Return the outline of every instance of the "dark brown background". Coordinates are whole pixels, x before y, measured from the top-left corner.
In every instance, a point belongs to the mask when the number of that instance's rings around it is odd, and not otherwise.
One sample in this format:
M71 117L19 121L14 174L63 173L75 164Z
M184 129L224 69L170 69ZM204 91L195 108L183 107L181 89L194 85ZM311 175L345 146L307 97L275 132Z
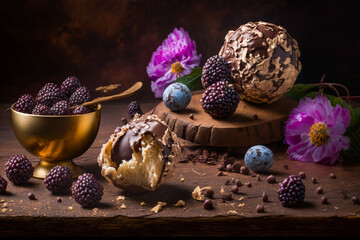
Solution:
M292 36L298 40L302 56L303 69L297 82L318 82L323 74L327 73L326 82L343 82L350 90L352 95L360 95L358 86L359 76L360 56L359 45L360 41L358 26L360 19L356 1L336 1L236 0L211 1L199 0L169 0L165 1L155 0L93 0L61 1L39 0L8 0L1 3L0 13L1 23L1 87L0 102L13 102L23 93L35 94L48 81L60 83L69 75L77 75L91 90L98 86L113 83L122 83L124 89L136 81L144 81L144 87L141 94L142 98L154 98L150 88L150 80L145 72L152 53L175 27L182 27L189 32L191 38L196 41L198 52L203 54L202 64L211 56L218 53L226 33L249 21L268 21L285 27Z

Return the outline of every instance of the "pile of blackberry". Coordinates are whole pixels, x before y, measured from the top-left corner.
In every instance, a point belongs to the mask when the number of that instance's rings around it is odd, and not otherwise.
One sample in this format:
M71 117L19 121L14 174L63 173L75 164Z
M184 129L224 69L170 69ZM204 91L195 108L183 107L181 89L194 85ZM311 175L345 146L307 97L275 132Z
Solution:
M226 81L230 83L233 83L234 81L231 75L231 71L229 63L224 60L223 58L218 55L214 55L208 59L207 60L204 66L203 66L201 79L203 87L206 89L214 83L221 81Z
M140 104L136 101L132 101L128 106L128 113L131 119L135 116L136 113L140 115L140 116L144 114L143 113L141 109Z
M83 173L85 174L79 176L75 184L73 185L72 190L72 195L76 202L78 203L85 208L92 208L96 206L99 202L101 199L103 195L103 187L98 181L93 174L89 173Z
M14 104L13 109L17 111L30 114L41 115L63 115L82 114L89 113L90 109L84 106L75 108L73 111L72 107L75 106L80 105L83 103L91 100L91 94L88 88L82 84L78 78L74 76L70 76L61 83L60 88L57 84L50 82L45 84L39 91L35 97L29 94L25 94L19 98L17 102Z
M7 186L7 182L6 179L1 176L0 177L0 194L2 194L6 193Z
M31 163L27 158L25 155L14 155L10 157L10 159L6 162L5 167L5 172L8 179L13 183L17 185L23 184L24 183L28 181L33 175L34 169Z
M233 81L230 70L230 66L224 59L217 55L216 55L209 58L203 68L201 80L203 85L206 89L202 96L201 100L200 100L203 110L207 113L213 118L225 118L233 115L237 108L240 100L240 97L238 93L232 85Z
M54 167L46 174L46 178L44 179L44 183L45 187L52 193L55 194L59 194L64 193L69 190L72 184L72 173L69 168L65 166L58 165Z
M280 183L279 182L280 187L278 190L278 197L280 201L281 201L283 206L287 207L291 207L298 206L302 203L304 202L305 194L305 187L299 176L294 175L290 175L290 176L286 178Z

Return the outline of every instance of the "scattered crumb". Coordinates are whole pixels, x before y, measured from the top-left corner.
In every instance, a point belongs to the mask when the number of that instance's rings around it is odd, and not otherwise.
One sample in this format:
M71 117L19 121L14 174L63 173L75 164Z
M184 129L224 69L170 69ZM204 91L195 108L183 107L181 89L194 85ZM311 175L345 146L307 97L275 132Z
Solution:
M5 212L7 212L7 208L3 208L1 211L4 213Z
M184 207L185 206L185 202L182 200L180 200L173 206L178 207Z
M162 210L165 205L166 207L166 202L158 202L158 203L155 207L151 209L151 211L157 213L161 210Z
M192 169L193 172L199 175L203 175L202 174L198 172L194 169Z
M119 208L122 209L126 209L126 206L123 202Z
M203 193L202 192L203 190L207 190L212 188L209 186L201 188L199 187L201 186L198 186L193 190L192 195L193 199L197 200L198 201L204 201L205 198Z
M142 206L146 206L146 203L145 202L141 202L140 205Z
M334 206L334 209L338 210L339 208L340 207Z
M238 199L238 201L242 201L246 198L243 196L242 196Z
M239 207L240 207L240 208L245 206L245 203L241 203L237 206Z
M116 200L119 201L124 201L125 200L125 196L121 196L121 195L117 197Z
M5 202L5 200L3 199L1 199L0 202L1 203Z
M5 208L7 208L8 207L8 203L5 202L2 207Z
M181 182L185 182L183 181L186 179L182 178L180 180Z
M229 210L227 213L227 214L232 215L238 215L238 212L234 210Z
M98 208L94 208L93 210L93 214L97 214L99 209Z
M225 191L223 187L221 187L220 193L221 195L225 195L226 192Z
M69 206L68 209L69 211L73 211L73 206Z

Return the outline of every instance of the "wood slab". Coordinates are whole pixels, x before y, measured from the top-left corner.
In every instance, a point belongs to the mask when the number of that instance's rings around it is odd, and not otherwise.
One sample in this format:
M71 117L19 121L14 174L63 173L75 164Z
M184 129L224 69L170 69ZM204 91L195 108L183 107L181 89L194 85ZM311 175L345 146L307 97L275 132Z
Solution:
M153 113L157 115L168 124L173 131L180 137L184 139L203 146L224 147L247 147L259 144L267 144L283 140L283 125L288 116L289 112L298 104L294 101L283 97L271 104L257 104L248 102L241 100L234 115L224 119L214 119L203 110L200 101L203 91L197 91L193 93L191 101L187 108L178 112L174 112L167 108L162 101L158 104ZM190 113L194 115L194 119L189 118Z

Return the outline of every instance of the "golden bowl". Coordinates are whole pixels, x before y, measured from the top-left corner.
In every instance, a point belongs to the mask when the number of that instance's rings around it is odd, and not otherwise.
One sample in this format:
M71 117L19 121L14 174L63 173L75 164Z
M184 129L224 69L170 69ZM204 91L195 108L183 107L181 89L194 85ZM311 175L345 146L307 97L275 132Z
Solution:
M98 104L92 112L86 114L62 116L54 116L27 114L16 111L11 106L11 117L12 127L16 137L21 144L27 151L41 159L39 163L34 168L33 177L43 179L45 178L48 171L53 167L57 165L61 165L69 167L75 179L86 171L82 168L74 163L73 159L85 153L92 144L96 137L99 129L101 116L101 105Z

